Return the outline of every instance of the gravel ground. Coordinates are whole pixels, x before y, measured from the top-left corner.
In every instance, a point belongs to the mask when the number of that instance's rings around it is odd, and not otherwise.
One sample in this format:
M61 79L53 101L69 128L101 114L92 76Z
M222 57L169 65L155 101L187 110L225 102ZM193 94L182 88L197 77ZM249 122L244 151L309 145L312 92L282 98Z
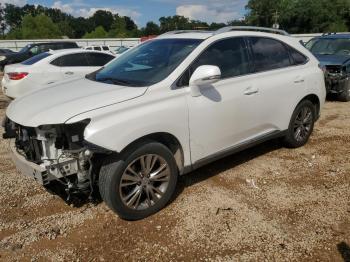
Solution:
M350 261L350 148L350 103L328 102L324 109L322 117L316 126L311 140L305 147L295 150L282 148L276 140L218 161L180 179L176 198L169 206L157 214L142 221L130 222L121 220L102 203L97 205L85 204L80 207L69 206L61 198L51 195L32 181L18 174L10 159L8 142L0 139L0 261L170 261L174 260L191 261L209 260L220 261ZM0 94L0 117L3 117L8 101Z

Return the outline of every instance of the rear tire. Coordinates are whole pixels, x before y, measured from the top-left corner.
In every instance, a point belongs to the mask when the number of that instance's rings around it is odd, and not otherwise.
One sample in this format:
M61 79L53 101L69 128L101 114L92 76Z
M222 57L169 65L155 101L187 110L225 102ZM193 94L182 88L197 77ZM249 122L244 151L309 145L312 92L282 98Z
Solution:
M296 108L292 116L287 133L284 139L284 143L287 147L292 148L296 148L304 146L308 141L311 134L312 134L316 117L316 112L315 105L311 101L307 100L302 100Z
M348 82L346 86L345 84L345 87L342 93L339 94L337 98L340 101L345 102L349 102L350 100L350 82Z
M156 142L149 142L137 145L120 157L113 156L106 159L101 169L99 179L99 189L102 198L108 206L122 218L128 220L137 220L145 218L161 210L169 202L175 191L178 177L178 169L172 153L166 146Z

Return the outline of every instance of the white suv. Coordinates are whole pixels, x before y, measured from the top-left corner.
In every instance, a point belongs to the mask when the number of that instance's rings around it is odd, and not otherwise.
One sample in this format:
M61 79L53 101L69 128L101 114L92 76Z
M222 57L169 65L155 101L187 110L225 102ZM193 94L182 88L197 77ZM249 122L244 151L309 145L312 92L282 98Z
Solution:
M21 172L35 178L40 183L47 186L57 181L68 193L85 192L92 194L98 189L104 201L122 218L132 220L141 219L158 211L168 203L175 190L178 177L216 159L272 138L283 137L286 145L293 148L303 146L308 140L325 100L326 92L323 73L313 55L302 46L297 39L281 34L261 32L269 30L258 28L259 32L241 28L228 27L215 32L198 32L180 31L168 33L138 46L100 70L83 79L67 81L16 100L7 109L4 138L13 138L12 148L15 163Z

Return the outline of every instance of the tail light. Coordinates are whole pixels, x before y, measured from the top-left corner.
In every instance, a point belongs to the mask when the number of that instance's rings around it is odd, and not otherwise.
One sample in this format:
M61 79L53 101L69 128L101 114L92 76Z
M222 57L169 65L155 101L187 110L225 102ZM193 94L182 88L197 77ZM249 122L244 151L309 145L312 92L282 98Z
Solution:
M20 80L26 77L29 74L26 72L11 72L6 74L9 76L9 79L14 80Z

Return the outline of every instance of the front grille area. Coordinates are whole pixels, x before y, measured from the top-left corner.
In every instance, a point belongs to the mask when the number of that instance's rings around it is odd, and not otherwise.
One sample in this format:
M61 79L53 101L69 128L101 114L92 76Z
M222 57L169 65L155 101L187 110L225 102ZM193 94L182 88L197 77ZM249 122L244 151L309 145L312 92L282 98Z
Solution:
M325 67L327 68L326 69L327 73L332 74L341 74L342 72L342 66L336 65L329 65Z

